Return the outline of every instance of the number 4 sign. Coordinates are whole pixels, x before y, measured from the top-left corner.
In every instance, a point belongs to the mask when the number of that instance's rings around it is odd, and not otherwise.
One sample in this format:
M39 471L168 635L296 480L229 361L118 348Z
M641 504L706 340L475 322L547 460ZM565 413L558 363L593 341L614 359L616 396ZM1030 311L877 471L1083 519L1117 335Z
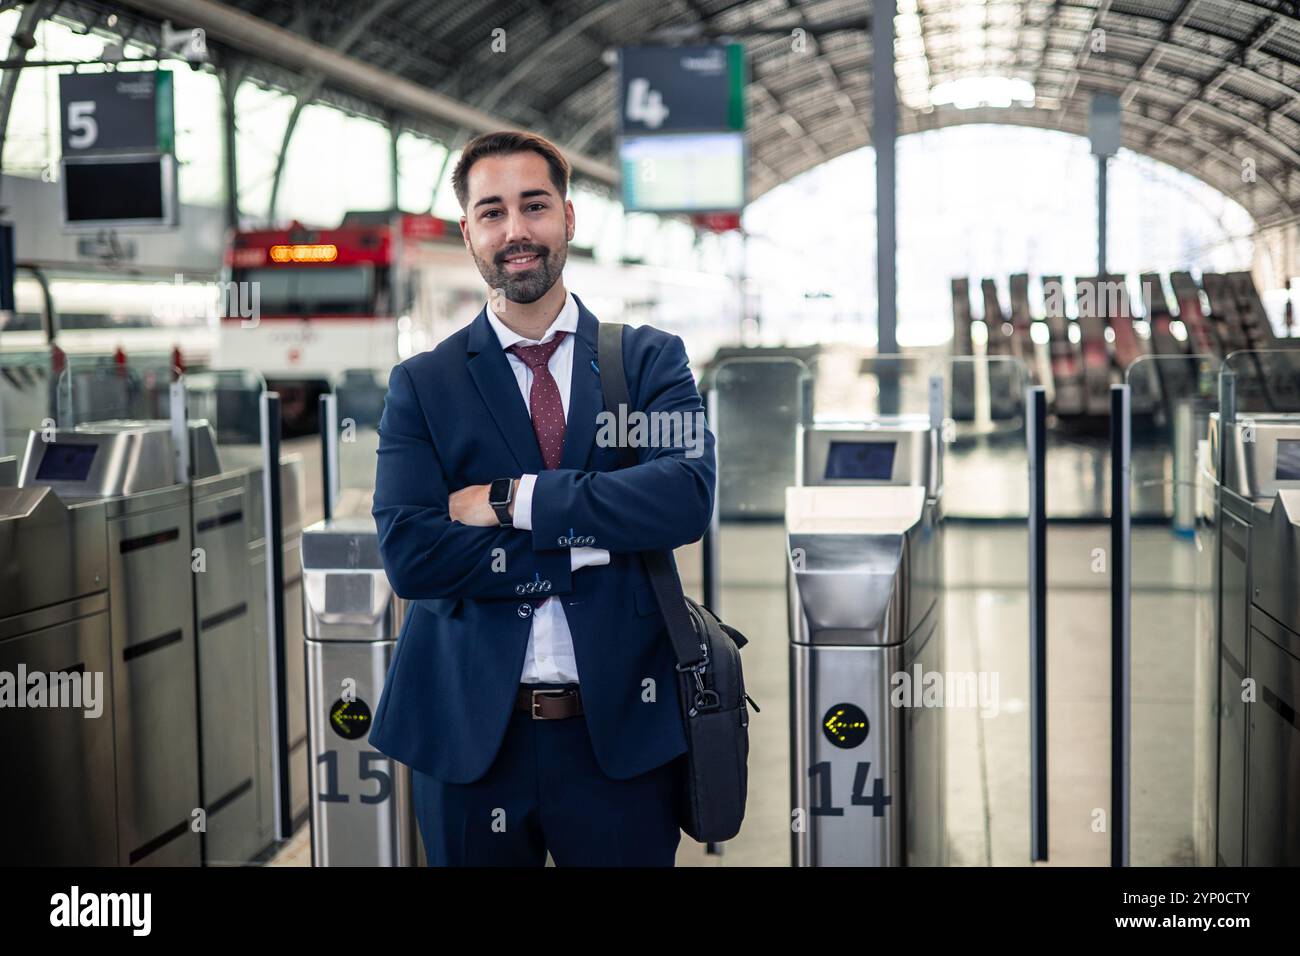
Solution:
M628 84L626 103L626 117L630 120L643 123L650 129L658 129L669 116L669 110L663 103L661 93L650 88L649 80L644 78L632 78Z

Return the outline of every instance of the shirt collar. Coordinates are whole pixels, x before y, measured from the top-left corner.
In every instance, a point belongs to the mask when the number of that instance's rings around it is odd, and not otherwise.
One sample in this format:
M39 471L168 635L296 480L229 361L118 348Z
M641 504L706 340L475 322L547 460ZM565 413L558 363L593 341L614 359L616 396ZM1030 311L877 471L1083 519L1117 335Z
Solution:
M566 291L566 298L563 306L556 318L539 340L527 339L507 327L498 317L489 302L486 305L487 318L498 339L503 350L515 344L535 345L547 342L560 330L576 335L579 316L577 304L572 294Z

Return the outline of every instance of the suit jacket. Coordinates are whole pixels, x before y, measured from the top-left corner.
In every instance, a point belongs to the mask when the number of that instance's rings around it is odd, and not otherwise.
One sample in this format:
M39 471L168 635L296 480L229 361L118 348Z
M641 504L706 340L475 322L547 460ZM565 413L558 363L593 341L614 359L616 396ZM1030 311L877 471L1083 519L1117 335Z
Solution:
M597 320L580 300L566 432L560 468L546 470L517 381L483 310L467 327L392 369L381 424L373 510L384 568L396 593L410 602L369 735L371 745L392 758L445 782L470 783L486 773L499 749L513 709L532 621L528 598L544 594L562 599L573 642L589 732L598 764L610 778L625 779L662 765L686 751L672 648L638 551L679 547L702 537L712 514L716 473L714 435L704 429L702 448L640 445L637 466L617 470L619 449L597 445L597 416L604 407L597 363ZM703 407L680 337L646 326L624 330L623 351L630 398L637 411L681 412L702 423ZM448 519L448 494L462 487L535 473L531 530L468 526ZM610 551L610 564L570 571L569 540Z

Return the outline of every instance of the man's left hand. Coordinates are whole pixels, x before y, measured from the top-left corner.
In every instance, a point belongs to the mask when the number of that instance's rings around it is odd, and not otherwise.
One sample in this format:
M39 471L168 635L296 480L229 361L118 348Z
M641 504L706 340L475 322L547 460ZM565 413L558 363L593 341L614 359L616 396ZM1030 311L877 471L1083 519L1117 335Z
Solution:
M449 495L449 517L453 520L468 526L495 527L500 525L497 515L489 503L490 484L471 485ZM513 499L508 509L513 516L514 510Z

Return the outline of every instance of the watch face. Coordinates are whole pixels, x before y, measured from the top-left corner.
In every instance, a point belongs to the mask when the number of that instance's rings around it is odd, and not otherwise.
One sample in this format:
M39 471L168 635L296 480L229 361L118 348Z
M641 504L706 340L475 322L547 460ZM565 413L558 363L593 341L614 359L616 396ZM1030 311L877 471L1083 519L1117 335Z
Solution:
M497 479L492 482L489 493L489 503L492 505L503 505L508 504L508 497L511 485L511 479Z

